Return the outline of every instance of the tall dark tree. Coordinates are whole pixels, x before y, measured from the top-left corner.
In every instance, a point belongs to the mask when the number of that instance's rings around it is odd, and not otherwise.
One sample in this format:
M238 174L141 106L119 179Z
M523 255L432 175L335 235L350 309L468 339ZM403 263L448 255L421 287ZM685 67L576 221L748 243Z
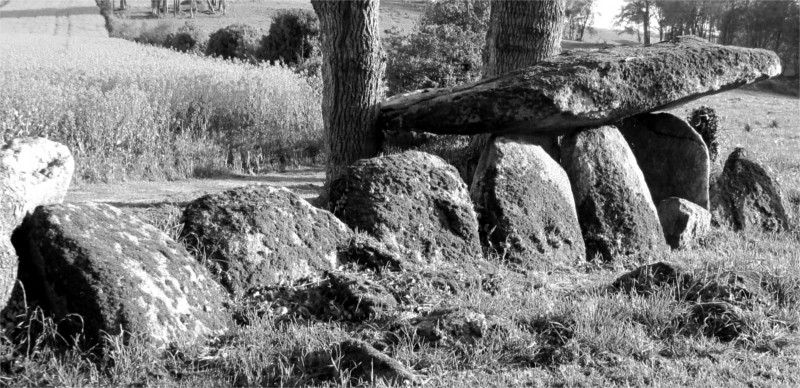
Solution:
M379 110L379 104L382 99L381 82L385 69L385 56L380 44L380 33L378 25L378 12L379 0L312 0L312 5L319 18L321 40L323 87L322 112L329 154L326 173L327 183L331 182L341 175L347 167L357 160L376 156L380 149L382 137L375 125Z
M650 34L651 7L654 0L625 0L624 4L620 10L619 14L615 18L615 25L620 26L626 26L627 31L630 23L631 23L637 26L641 24L643 32L643 44L648 45L651 43Z

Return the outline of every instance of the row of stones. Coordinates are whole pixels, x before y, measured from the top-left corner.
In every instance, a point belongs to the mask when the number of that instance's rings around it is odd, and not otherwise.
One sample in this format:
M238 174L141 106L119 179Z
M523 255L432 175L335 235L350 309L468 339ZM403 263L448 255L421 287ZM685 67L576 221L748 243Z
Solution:
M433 155L411 152L359 161L331 188L339 200L333 214L315 208L286 189L247 187L200 198L185 208L182 239L197 253L202 253L203 267L183 247L153 227L110 206L98 204L41 206L19 226L22 217L4 219L4 239L14 231L14 248L20 257L17 276L15 251L8 249L1 253L15 260L6 264L2 273L6 296L15 283L12 305L3 314L14 316L22 300L37 300L58 318L75 313L85 316L82 329L92 337L104 332L146 333L160 344L222 331L229 321L223 307L227 292L237 297L255 289L332 270L353 257L377 267L429 268L460 267L480 268L482 258L479 225L472 198L479 208L498 208L494 219L482 215L484 242L491 242L498 229L504 228L506 246L495 245L508 258L531 268L550 268L585 259L584 246L612 257L663 249L664 243L648 186L626 141L613 126L580 131L563 139L561 165L539 146L512 141L495 141L481 165L470 196L456 169ZM72 172L71 157L63 146L40 140L14 142L3 149L5 181L30 182L24 185L5 183L7 197L31 200L27 205L14 207L30 212L35 206L61 202ZM769 192L774 182L765 174L752 178L760 167L747 161L739 150L728 161L719 188L736 187L717 196L735 224L783 225L783 218L757 212L772 208L750 199L746 191ZM382 243L343 247L355 236L353 228L367 232ZM15 155L16 161L27 155L41 155L31 171L9 168L18 165L6 155ZM39 187L53 187L53 198L36 198ZM701 193L707 189L707 173L698 178ZM492 195L485 195L488 177L494 179ZM741 212L742 204L749 204L757 210ZM534 220L526 226L513 219ZM58 149L51 155L41 150Z

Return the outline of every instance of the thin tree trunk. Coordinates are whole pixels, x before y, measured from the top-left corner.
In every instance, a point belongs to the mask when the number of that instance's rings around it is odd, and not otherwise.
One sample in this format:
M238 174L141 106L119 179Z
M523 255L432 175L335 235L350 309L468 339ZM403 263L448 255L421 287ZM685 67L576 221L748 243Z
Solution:
M650 32L650 5L649 0L644 0L644 8L645 6L643 22L644 36L644 45L651 45Z
M328 185L343 174L348 166L360 159L373 157L379 154L382 139L381 132L376 129L376 121L382 96L380 87L385 68L385 56L380 44L380 33L378 23L378 12L379 0L312 0L312 5L319 18L321 37L323 88L322 112L329 154L326 175Z

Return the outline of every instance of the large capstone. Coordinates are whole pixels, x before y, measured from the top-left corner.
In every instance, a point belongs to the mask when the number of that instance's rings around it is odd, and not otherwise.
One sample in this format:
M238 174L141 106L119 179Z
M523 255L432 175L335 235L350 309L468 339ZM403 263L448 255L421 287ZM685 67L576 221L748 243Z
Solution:
M10 141L0 148L0 311L4 308L10 296L17 277L17 255L13 248L10 240L13 232L22 222L25 215L34 210L37 206L61 203L67 192L74 169L74 160L67 146L42 138L18 138Z
M173 343L180 344L196 340L204 336L221 334L228 326L229 319L224 307L225 292L181 245L156 228L109 205L90 203L45 206L37 208L20 228L14 240L20 255L20 277L29 303L40 306L58 322L64 320L60 327L65 339L82 332L90 344L100 343L103 334L120 335L126 340L135 336L160 347Z
M585 260L585 248L577 216L570 182L564 169L539 145L527 143L522 139L501 138L491 140L484 150L471 187L471 195L479 215L483 241L498 251L504 257L531 269L546 270L560 267L567 268L573 263Z
M727 159L722 173L717 180L711 197L712 213L717 221L731 226L736 230L744 230L751 229L771 232L789 229L790 225L780 185L773 175L771 171L756 158L749 155L744 148L736 148Z
M267 186L248 186L202 197L190 203L183 212L184 227L182 233L185 242L194 250L203 254L205 264L220 280L223 285L234 295L242 295L252 289L281 284L311 276L317 276L338 266L337 247L347 241L353 234L348 227L327 211L315 208L299 196L286 189Z
M383 130L418 131L439 134L457 134L472 135L481 133L556 134L570 132L577 128L606 125L626 117L674 106L705 96L776 76L781 73L780 58L772 51L713 44L693 36L683 36L648 46L629 46L610 49L567 51L544 60L533 66L475 82L450 88L430 89L393 97L382 103L378 127Z
M477 218L466 187L457 170L438 157L421 152L409 151L403 153L361 160L350 166L342 177L334 181L331 186L331 198L337 198L334 211L336 215L352 228L365 231L389 246L402 252L414 262L422 264L451 263L461 263L480 258L482 254L479 239Z
M587 259L591 260L598 256L606 262L627 256L634 256L640 260L667 250L655 207L643 176L626 141L615 127L605 126L580 131L565 137L562 142L562 164L570 180L586 248Z
M669 113L637 115L623 120L619 125L619 129L632 150L647 183L654 203L657 204L670 197L684 198L708 210L710 161L707 149L702 138L687 122Z

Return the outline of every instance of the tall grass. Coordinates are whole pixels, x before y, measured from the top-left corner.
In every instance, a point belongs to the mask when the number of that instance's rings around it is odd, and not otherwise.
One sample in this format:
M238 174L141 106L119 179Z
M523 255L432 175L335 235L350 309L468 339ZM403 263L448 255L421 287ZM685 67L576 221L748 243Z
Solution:
M169 179L187 177L227 167L254 169L271 163L289 163L299 158L319 156L322 137L319 80L307 78L281 66L253 65L204 58L116 39L100 38L67 38L37 35L5 35L0 44L0 143L16 136L42 136L67 144L77 161L76 180L90 182L104 182L131 179Z

